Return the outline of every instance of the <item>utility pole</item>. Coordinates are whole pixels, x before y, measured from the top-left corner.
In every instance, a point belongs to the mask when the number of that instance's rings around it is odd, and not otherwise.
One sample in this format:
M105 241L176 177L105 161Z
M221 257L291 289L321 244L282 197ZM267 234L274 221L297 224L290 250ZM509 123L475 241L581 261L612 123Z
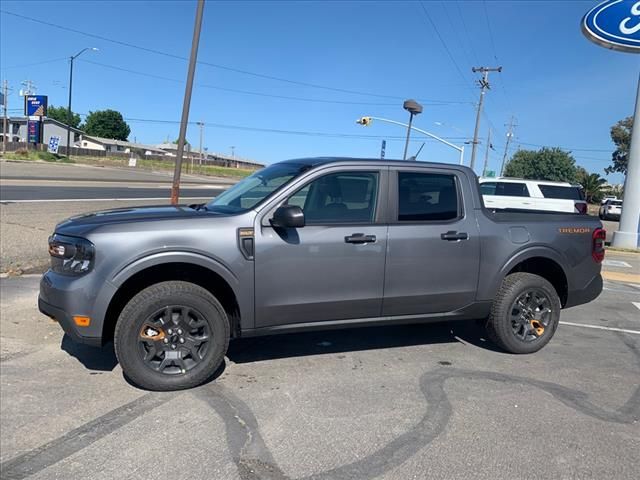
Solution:
M482 176L486 176L487 168L488 167L489 153L490 148L492 148L491 141L491 128L489 128L488 132L487 143L485 153L484 163L483 167Z
M512 115L508 127L508 131L506 135L507 137L503 158L500 171L500 176L503 176L504 172L504 169L506 165L506 161L508 153L508 149L511 141L513 137L513 127L517 126L514 122L514 118Z
M179 200L180 178L185 142L186 133L189 115L191 97L199 44L203 13L205 0L198 0L196 14L188 71L183 104L183 108L179 135L177 153L171 193L171 204L176 205Z
M3 85L2 93L3 117L3 145L2 150L3 156L6 152L7 143L8 127L8 93L9 89L7 80L4 80Z
M199 148L200 156L199 161L200 169L201 169L203 161L203 134L204 122L200 121L201 122L197 122L200 128Z
M84 48L76 54L69 57L70 62L69 81L68 89L69 89L68 101L67 116L67 120L66 151L66 155L69 160L71 157L71 143L70 139L71 135L72 109L72 93L73 71L74 60L88 50L93 51L98 51L98 49L94 47L88 47Z
M473 170L475 166L476 148L477 150L480 123L485 93L490 87L488 80L488 74L493 71L500 72L502 71L502 66L497 67L473 67L472 70L474 73L478 72L482 73L483 77L479 82L481 89L480 97L477 110L477 114L473 140L472 145L472 151L470 164L470 168Z

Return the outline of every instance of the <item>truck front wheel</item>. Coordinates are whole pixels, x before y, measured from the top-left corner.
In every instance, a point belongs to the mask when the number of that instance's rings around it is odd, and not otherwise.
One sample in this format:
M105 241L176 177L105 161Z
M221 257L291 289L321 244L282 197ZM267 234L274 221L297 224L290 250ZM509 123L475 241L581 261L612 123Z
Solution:
M182 281L168 281L156 284L142 290L129 301L122 311L117 322L114 335L114 344L117 357L125 375L135 384L146 389L159 391L185 389L199 385L211 377L222 362L228 346L230 334L229 322L223 307L209 291L197 285Z
M558 326L561 307L560 299L554 287L544 278L534 274L518 272L508 275L504 280L493 303L490 315L486 325L489 338L499 346L510 353L523 354L536 352L548 343L554 334Z

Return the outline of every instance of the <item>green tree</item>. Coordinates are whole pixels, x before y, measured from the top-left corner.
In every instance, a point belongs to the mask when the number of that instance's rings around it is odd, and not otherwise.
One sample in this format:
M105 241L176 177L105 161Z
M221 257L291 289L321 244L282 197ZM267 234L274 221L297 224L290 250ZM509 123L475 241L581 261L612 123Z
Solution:
M556 181L564 181L573 182L576 180L577 168L575 164L575 160L571 154L558 148L543 147L542 149L537 151L529 150L520 150L515 153L510 161L505 168L504 176L509 177L516 177L528 179Z
M631 139L631 132L633 124L633 117L628 117L616 123L611 129L610 134L612 140L616 146L616 150L612 153L612 165L606 168L605 169L605 173L610 174L610 173L619 172L627 175L628 157Z
M97 136L107 138L126 141L130 133L130 127L124 120L121 113L114 110L107 109L102 111L89 112L84 125L84 131L89 135Z
M599 203L604 194L603 190L606 180L596 173L589 174L582 168L578 175L577 180L583 188L587 203Z
M47 117L58 121L63 123L67 126L68 120L67 115L68 111L66 107L56 107L52 105L47 108ZM79 114L72 112L70 125L74 128L78 128L81 122L81 119Z

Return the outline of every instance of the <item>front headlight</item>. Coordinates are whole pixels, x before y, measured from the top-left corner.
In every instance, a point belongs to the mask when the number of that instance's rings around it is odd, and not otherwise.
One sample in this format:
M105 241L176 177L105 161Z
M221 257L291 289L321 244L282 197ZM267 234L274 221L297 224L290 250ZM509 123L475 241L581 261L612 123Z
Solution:
M95 252L94 244L85 239L55 234L49 238L49 253L51 257L51 269L55 272L65 274L81 274L89 272L93 267Z

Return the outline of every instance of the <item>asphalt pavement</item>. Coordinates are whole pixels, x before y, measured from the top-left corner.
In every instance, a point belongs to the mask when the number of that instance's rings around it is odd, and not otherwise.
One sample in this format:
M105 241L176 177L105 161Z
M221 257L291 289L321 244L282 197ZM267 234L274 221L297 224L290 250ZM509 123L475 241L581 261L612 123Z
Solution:
M38 275L0 279L2 348L0 358L0 470L2 479L198 479L426 479L638 479L640 446L640 285L608 281L601 296L593 303L564 311L555 338L539 353L523 356L506 354L495 349L475 323L468 322L342 330L235 340L231 345L224 365L213 382L187 392L153 393L140 390L126 383L110 345L100 350L75 344L63 335L58 325L36 312Z

